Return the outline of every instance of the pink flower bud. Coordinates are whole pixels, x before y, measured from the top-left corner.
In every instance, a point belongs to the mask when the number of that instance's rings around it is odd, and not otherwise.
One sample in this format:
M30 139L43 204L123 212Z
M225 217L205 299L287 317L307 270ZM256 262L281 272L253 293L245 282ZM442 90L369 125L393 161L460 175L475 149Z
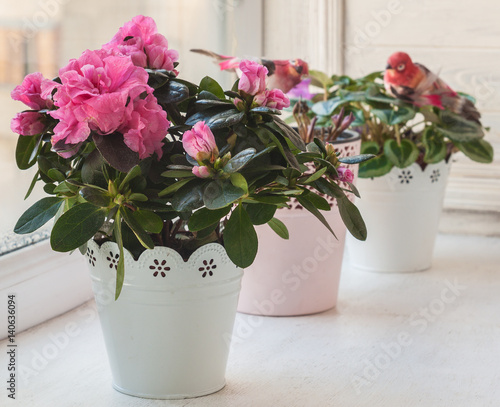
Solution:
M184 133L182 141L184 150L192 157L200 163L208 159L213 163L219 154L213 133L203 120L195 124L192 128Z
M206 166L194 166L192 170L192 173L196 176L200 178L207 178L211 176L211 169Z
M339 176L339 180L343 182L347 182L352 183L354 179L354 175L351 170L346 167L341 166L337 168L337 171Z
M27 136L31 136L36 135L41 133L47 128L43 120L44 119L43 115L37 112L20 112L14 117L11 122L11 130L16 133L22 135Z
M246 93L251 95L255 95L266 90L266 77L268 72L267 68L260 64L256 62L248 60L244 60L240 62L239 67L242 73L241 77L239 82L238 89Z
M267 95L267 101L266 106L270 108L279 109L277 110L282 110L282 109L290 106L290 101L286 95L279 89L278 90L277 88L266 91Z
M42 82L46 81L42 74L38 72L27 75L24 79L23 82L12 91L11 94L12 99L20 101L34 110L49 109L53 108L53 103L50 99L42 97L41 92L41 88Z

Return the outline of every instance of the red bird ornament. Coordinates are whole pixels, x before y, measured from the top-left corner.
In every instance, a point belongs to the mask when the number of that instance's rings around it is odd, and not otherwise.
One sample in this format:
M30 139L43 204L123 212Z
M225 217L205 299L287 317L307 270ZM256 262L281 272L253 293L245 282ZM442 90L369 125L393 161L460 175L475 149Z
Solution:
M309 74L308 63L300 59L290 60L272 60L260 58L249 58L263 65L268 69L267 88L272 89L276 88L281 90L286 94L294 87L301 82L303 78ZM205 55L214 58L219 65L221 70L229 70L236 71L242 58L221 55L211 51L200 49L192 49L191 51Z
M460 95L452 89L441 79L434 73L421 64L413 62L408 54L401 52L396 52L389 57L384 75L384 85L387 92L393 96L418 106L430 105L435 106L441 109L449 109L453 112L460 115L466 119L480 123L480 114L472 102L468 99Z

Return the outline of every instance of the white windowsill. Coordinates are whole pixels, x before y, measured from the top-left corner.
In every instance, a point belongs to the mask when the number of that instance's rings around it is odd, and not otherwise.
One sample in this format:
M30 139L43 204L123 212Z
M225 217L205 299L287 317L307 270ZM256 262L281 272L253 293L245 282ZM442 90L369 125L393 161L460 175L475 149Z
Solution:
M205 406L381 406L500 406L500 372L497 362L500 356L500 315L498 311L500 238L468 236L439 235L437 240L433 269L424 272L405 274L381 274L352 270L345 259L337 309L316 315L286 318L254 317L238 313L226 377L228 386L216 394L195 399L175 401L146 400L123 395L112 389L109 367L94 302L90 301L72 311L17 336L18 352L18 377L17 400L12 405L36 407L50 407ZM7 363L5 356L6 340L1 345L1 370ZM1 405L7 405L5 385L0 392ZM398 338L406 341L403 346L394 345ZM356 376L362 384L355 385Z

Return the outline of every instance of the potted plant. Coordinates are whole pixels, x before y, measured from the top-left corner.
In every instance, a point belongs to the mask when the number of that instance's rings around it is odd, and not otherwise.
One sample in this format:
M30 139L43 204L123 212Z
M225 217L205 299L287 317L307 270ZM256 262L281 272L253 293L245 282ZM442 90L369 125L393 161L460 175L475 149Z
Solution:
M431 266L432 256L452 153L460 151L475 162L489 163L493 159L493 148L484 138L484 128L478 121L466 119L449 109L425 104L418 106L387 94L381 72L374 72L364 77L355 79L345 76L333 76L319 75L318 80L328 91L328 97L312 106L312 113L318 116L318 121L325 120L340 109L352 113L355 119L352 125L362 136L362 153L372 153L378 157L360 165L358 186L363 192L363 199L358 203L371 233L364 243L348 239L348 246L351 262L355 267L377 271L414 271L427 269ZM460 94L471 101L471 105L475 102L469 95Z
M21 170L37 165L38 169L28 192L40 181L49 196L37 202L22 215L15 228L17 233L30 233L54 217L50 240L53 250L65 252L79 249L87 258L116 389L131 395L154 398L183 398L212 393L223 387L230 338L235 316L242 270L254 261L258 245L254 225L266 223L283 238L287 235L287 227L273 216L295 196L331 230L318 208L326 206L326 200L308 186L314 184L330 197L344 195L343 190L335 183L336 167L328 160L338 160L318 141L316 150L308 152L300 137L277 116L288 101L281 91L265 89L266 68L249 61L242 61L239 67L243 74L230 91L224 91L212 78L206 77L197 85L181 79L176 69L178 56L149 17L137 16L121 28L111 41L98 50L85 52L60 70L57 78L48 81L39 74L29 74L11 96L30 107L12 120L12 130L19 134L15 160ZM353 229L362 231L365 225L353 204L345 206ZM315 173L305 175L307 162L315 162Z
M318 149L315 143L323 144L333 157L337 154L344 158L341 163L333 161L336 166L335 180L345 193L339 197L324 196L328 204L323 207L325 218L335 231L335 238L316 222L312 222L313 214L307 211L298 199L292 198L290 205L277 211L276 218L285 223L290 231L289 239L286 243L278 240L265 226L257 227L258 238L262 245L254 263L246 270L242 282L238 311L253 314L271 316L296 316L323 312L336 306L337 301L346 234L346 224L355 238L362 240L366 239L366 229L361 233L351 229L345 206L350 206L358 193L355 186L360 158L361 137L353 131L347 130L354 118L352 114L345 115L343 110L318 124L318 117L311 115L310 108L314 100L322 99L325 93L319 88L316 93L310 93L310 82L315 80L316 71L311 71L311 77L305 80L288 94L291 98L293 119L288 121L295 127L305 144L311 146L309 150ZM276 252L288 252L284 257L276 256ZM315 166L309 165L310 172L315 173Z

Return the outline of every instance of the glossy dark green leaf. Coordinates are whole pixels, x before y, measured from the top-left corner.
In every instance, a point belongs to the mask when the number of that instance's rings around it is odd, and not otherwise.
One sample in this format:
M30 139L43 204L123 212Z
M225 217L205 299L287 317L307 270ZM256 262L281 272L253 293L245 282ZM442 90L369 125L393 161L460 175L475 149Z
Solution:
M347 228L353 236L357 239L362 241L366 240L367 234L367 229L364 221L357 207L345 196L337 200L339 211L342 219Z
M171 185L170 185L158 193L158 196L163 197L163 196L167 196L177 191L182 187L191 181L193 181L193 178L187 178L189 179L184 179L177 182Z
M301 151L305 151L306 149L304 142L298 133L298 132L293 129L286 123L278 117L274 117L272 122L265 124L269 127L274 130L282 136L288 138L295 147Z
M345 96L337 96L326 101L318 102L313 105L312 110L316 115L321 116L330 116L334 114L336 110L342 106L352 102L365 100L365 92L361 91L359 92L352 92Z
M182 186L174 195L171 201L172 206L176 211L181 212L189 212L199 208L203 206L203 184L197 183L193 182L187 185Z
M19 169L24 170L29 168L33 166L37 161L36 154L33 158L33 153L37 148L40 136L24 136L20 135L17 143L15 155L16 159L16 163Z
M232 126L240 122L245 116L245 112L240 112L235 109L230 109L210 117L206 123L211 129L218 129Z
M263 106L260 106L250 109L250 112L255 113L263 113L276 115L280 115L281 113L281 111L277 109L273 109L268 107Z
M286 240L290 239L289 238L289 232L285 224L280 220L276 218L272 218L271 220L267 222L268 224L275 233L282 238Z
M101 187L107 187L107 182L104 175L103 171L103 167L106 163L98 149L94 149L86 158L83 164L81 172L82 181L83 183L97 185Z
M50 240L52 249L56 251L67 252L75 249L84 244L94 236L102 226L105 220L105 211L102 209L90 203L84 203L74 206L61 215L54 225L52 231Z
M42 226L48 221L54 217L61 206L62 199L57 197L45 197L34 204L23 213L17 222L14 228L14 232L20 234L25 234L33 232Z
M54 168L50 168L47 173L47 176L53 180L59 182L63 182L66 178L64 174L60 171L59 170Z
M33 177L29 187L25 195L24 200L26 200L31 194L38 180L40 173L40 171L38 170Z
M224 246L230 259L238 266L242 268L245 268L251 265L256 257L258 245L258 241L256 232L248 214L241 204L239 204L232 213L224 229Z
M245 195L245 191L240 188L236 187L232 184L230 180L226 180L222 181L218 180L217 181L213 181L209 184L206 187L203 194L203 201L205 205L208 209L217 209L225 207L234 202L240 198Z
M208 76L205 76L201 81L199 87L200 91L207 91L213 94L219 98L220 99L225 99L225 95L224 91L220 85L219 86L218 82Z
M231 205L223 208L211 210L207 208L202 208L194 212L190 218L188 222L188 226L190 231L199 231L219 222L221 218L225 217L231 210Z
M233 173L238 171L246 165L249 161L253 159L256 154L256 150L253 148L248 148L241 151L229 160L227 164L223 167L223 171L227 173Z
M141 175L141 167L138 165L136 165L128 171L128 172L123 180L120 184L118 188L121 192L123 190L128 183L137 177Z
M317 208L324 211L330 211L331 209L330 205L326 199L312 192L308 191L301 196L304 196L309 201Z
M264 224L268 222L273 218L277 208L275 205L266 204L262 203L256 204L247 204L244 206L250 218L251 222L255 225L259 225Z
M132 213L134 218L143 228L146 232L153 233L160 233L163 227L163 221L161 217L155 213L148 210L138 209Z
M465 155L474 161L482 163L491 163L493 160L494 153L492 145L484 139L478 139L467 142L458 143L454 143Z
M80 189L80 194L87 202L91 203L96 206L103 207L107 207L111 205L111 198L108 192L99 188L89 187L91 186L87 186Z
M159 103L168 104L173 104L181 102L189 97L189 90L187 86L182 83L175 81L170 81L166 84L154 90L154 95L157 99Z
M231 183L234 187L238 188L244 191L245 194L249 193L248 192L248 184L246 179L242 174L235 172L230 175L230 179Z
M403 168L407 167L412 164L416 161L419 155L419 151L415 144L411 141L406 139L401 140L401 144L398 145L397 141L393 139L388 139L384 144L384 153L388 160L398 168Z
M385 155L386 154L382 154L366 162L361 163L359 167L358 173L358 177L363 178L369 178L382 176L390 172L394 165L388 159Z

